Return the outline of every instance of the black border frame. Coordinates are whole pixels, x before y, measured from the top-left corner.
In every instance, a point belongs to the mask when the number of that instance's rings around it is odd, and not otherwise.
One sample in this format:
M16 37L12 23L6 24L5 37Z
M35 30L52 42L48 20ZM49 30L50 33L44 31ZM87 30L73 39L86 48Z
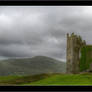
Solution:
M85 1L79 0L81 1L77 0L69 0L71 1L67 0L63 1L65 0L57 0L51 1L53 0L46 0L48 1L44 0L43 1L41 0L22 0L24 1L18 0L8 0L10 1L6 0L0 0L0 6L31 6L29 5L33 6L37 5L35 6L45 6L43 5L48 6L67 6L65 5L69 6L73 5L71 6L92 6L92 0L86 0L88 1L84 0Z
M41 1L37 0L22 0L24 1L20 0L15 0L17 1L13 0L8 1L10 0L0 0L0 6L92 6L92 1L90 0L85 1L85 0L84 1L82 0L81 1L77 0L69 0L71 1L67 0L52 0L54 1L50 0L39 0ZM0 86L0 91L92 91L92 86Z
M92 86L0 86L0 91L92 91Z

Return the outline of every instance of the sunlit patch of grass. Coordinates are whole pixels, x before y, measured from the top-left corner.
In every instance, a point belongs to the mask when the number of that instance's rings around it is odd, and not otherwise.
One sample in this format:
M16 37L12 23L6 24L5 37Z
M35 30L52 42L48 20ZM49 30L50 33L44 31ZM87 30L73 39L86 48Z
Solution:
M11 86L15 85L22 86L26 85L25 86L27 85L32 86L30 85L36 86L40 85L38 86L45 86L43 85L48 86L49 85L50 86L54 85L58 86L67 85L65 86L70 85L92 85L92 74L90 73L85 73L83 74L42 74L36 75L30 76L32 75L28 76L0 76L0 85L5 85L3 86L8 85L13 85Z
M92 74L65 74L63 75L55 75L42 80L39 80L39 81L26 84L23 85L43 85L41 86L46 85L92 85Z

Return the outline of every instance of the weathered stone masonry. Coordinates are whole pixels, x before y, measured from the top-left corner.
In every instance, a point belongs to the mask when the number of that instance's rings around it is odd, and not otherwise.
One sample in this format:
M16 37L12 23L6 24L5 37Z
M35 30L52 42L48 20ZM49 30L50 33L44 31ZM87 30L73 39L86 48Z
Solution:
M87 44L86 43L85 41L82 41L81 37L76 35L73 33L71 35L67 34L67 52L66 50L67 54L66 58L67 62L67 73L75 73L73 74L81 72L79 70L80 53L81 55L80 51L81 47Z

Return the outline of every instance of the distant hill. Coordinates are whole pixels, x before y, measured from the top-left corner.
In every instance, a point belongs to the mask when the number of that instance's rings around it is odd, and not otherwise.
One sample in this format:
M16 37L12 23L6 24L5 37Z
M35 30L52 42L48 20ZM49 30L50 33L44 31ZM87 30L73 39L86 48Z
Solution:
M45 73L64 73L66 69L66 65L65 63L54 59L49 57L41 56L35 56L37 57L30 58L16 59L12 59L4 60L0 61L0 76L9 75L31 75Z

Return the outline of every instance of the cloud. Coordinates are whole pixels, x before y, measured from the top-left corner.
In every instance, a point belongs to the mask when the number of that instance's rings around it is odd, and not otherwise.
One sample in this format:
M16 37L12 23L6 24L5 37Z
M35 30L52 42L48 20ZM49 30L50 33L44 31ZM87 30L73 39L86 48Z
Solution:
M0 6L0 57L30 57L40 55L52 57L57 59L66 61L66 34L67 32L70 33L74 32L79 35L81 35L84 40L89 44L92 44L92 40L89 39L91 39L92 31L92 8L91 6Z

